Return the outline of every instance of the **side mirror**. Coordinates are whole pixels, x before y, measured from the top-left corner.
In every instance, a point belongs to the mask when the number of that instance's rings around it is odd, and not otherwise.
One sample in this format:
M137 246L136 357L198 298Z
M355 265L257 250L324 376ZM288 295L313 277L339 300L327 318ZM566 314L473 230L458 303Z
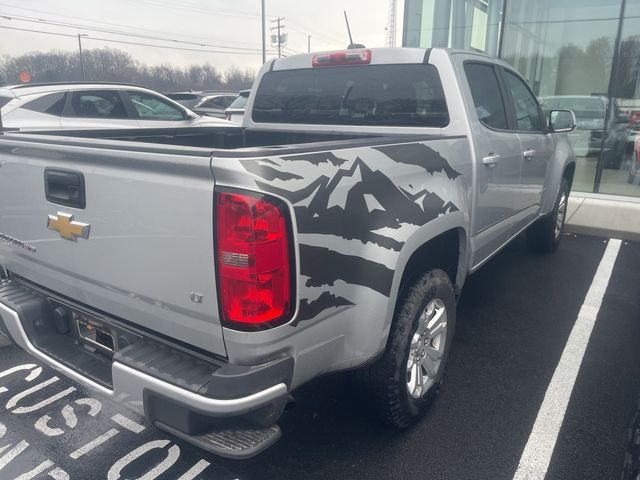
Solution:
M570 110L551 110L549 114L549 128L551 132L558 133L570 132L574 130L576 126L576 121L575 114Z

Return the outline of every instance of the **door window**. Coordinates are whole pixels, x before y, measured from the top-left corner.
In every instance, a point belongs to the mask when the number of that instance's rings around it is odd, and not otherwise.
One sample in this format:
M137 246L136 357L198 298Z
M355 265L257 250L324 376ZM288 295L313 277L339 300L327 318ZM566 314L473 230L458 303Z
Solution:
M223 109L229 108L236 98L235 96L219 96L221 97L216 97L209 100L203 103L200 107L206 108Z
M175 106L169 103L161 98L154 95L143 92L133 91L126 92L140 119L149 120L163 120L168 121L183 120L185 117L183 112Z
M71 102L73 111L76 117L89 118L104 118L119 119L128 118L126 110L118 91L112 90L106 90L104 91L81 91L73 93Z
M517 128L518 131L532 131L539 132L544 131L545 120L541 113L538 102L525 83L517 76L511 72L504 70L507 87L511 93L513 101L516 118Z
M480 122L490 128L503 130L508 128L506 112L503 98L495 71L494 67L488 64L476 63L466 63L464 67L473 99L476 112Z
M225 104L224 99L223 97L219 97L217 98L211 99L206 101L199 106L199 108L221 109L225 109L226 108Z

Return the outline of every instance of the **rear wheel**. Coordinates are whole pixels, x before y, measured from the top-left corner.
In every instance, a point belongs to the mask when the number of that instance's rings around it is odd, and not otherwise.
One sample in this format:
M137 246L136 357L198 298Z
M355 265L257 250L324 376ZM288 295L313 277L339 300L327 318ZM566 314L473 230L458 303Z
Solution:
M397 428L406 428L416 422L424 415L439 389L444 377L445 368L454 333L456 316L454 291L448 276L443 270L433 269L422 275L407 289L398 306L392 323L386 350L382 358L359 374L367 393L367 398L372 401L375 414L385 423Z
M562 236L562 232L566 218L570 188L566 179L563 178L559 192L552 212L529 227L526 232L527 244L529 248L533 251L544 253L553 253L558 247Z

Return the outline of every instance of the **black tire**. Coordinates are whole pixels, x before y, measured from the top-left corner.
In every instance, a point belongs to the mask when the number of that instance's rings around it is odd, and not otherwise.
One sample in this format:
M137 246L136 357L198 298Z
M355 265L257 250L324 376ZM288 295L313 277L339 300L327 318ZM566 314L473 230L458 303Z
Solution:
M398 305L392 322L386 349L382 357L374 364L358 372L358 379L365 390L365 396L376 416L385 424L400 429L405 429L418 421L426 412L436 395L443 381L446 364L454 333L456 316L454 291L448 275L443 270L433 269L422 275L412 284L405 289ZM411 346L411 340L416 332L421 315L430 303L439 299L444 306L447 317L446 322L446 331L442 335L444 339L443 352L436 373L429 382L431 386L418 398L413 398L407 384L407 367Z
M528 228L526 232L527 246L532 251L540 253L552 253L556 251L562 238L562 232L566 218L567 205L570 189L567 179L563 178L560 190L556 199L552 212L548 215L540 219ZM562 225L558 233L556 229L556 223L560 207L561 199L565 198L565 205L562 214Z

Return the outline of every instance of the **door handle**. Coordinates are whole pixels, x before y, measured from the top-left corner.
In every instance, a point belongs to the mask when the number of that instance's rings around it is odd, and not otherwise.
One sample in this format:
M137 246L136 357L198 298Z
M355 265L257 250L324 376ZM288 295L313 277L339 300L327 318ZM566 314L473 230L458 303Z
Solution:
M487 166L492 168L496 166L500 159L500 155L491 153L487 156L486 156L482 159L482 163Z
M531 160L536 154L536 150L534 149L528 149L530 150L525 150L523 153L524 158L527 160Z
M68 170L45 168L45 194L47 201L55 204L82 209L86 207L85 185L83 173Z

